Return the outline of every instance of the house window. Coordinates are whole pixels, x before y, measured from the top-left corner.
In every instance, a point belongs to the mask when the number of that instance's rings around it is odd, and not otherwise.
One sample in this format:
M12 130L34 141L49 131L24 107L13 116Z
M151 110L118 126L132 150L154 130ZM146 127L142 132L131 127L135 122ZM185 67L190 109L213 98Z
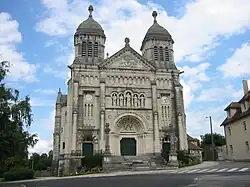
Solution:
M245 132L247 129L246 125L246 121L243 121L243 126Z
M248 141L245 142L246 148L247 153L250 149L249 144L249 142Z
M228 132L230 136L231 134L231 129L232 128L228 127Z
M230 145L230 153L233 154L233 147L234 146Z

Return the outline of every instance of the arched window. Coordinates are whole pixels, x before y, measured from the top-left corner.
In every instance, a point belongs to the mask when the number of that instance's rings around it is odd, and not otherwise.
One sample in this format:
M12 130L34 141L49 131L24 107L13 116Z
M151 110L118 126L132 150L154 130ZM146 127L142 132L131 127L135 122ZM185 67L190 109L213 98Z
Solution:
M99 43L95 42L94 47L94 57L98 57L98 44Z
M169 61L169 51L168 47L165 47L165 61Z
M86 56L86 50L87 48L85 40L82 44L82 52L81 50L82 56Z
M159 50L160 57L160 61L164 61L163 48L164 47L160 47Z
M89 42L88 45L88 56L90 56L91 57L93 52L92 43L93 42Z
M154 46L154 60L158 60L158 47L156 46Z

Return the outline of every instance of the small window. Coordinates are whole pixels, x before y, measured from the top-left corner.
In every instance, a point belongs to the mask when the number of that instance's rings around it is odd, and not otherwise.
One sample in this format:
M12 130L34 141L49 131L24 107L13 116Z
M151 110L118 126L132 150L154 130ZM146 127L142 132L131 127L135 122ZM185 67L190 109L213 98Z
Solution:
M165 47L165 61L169 61L169 51L168 47Z
M228 132L230 136L231 134L231 129L232 128L228 127Z
M233 154L233 147L234 146L230 145L230 153Z
M245 142L246 148L247 153L250 149L249 144L249 142L248 141Z
M99 43L95 42L94 47L94 57L98 57L98 44Z
M160 61L164 61L163 48L164 47L160 47L159 49L160 57Z
M83 42L82 45L82 49L81 47L82 51L80 52L82 52L82 56L86 56L86 42Z
M247 130L246 121L243 121L243 128L245 132Z
M157 62L158 58L158 47L156 46L154 46L154 60L156 60Z
M92 49L92 42L89 42L88 45L88 56L92 57L93 50Z
M65 142L63 142L63 149L65 149Z

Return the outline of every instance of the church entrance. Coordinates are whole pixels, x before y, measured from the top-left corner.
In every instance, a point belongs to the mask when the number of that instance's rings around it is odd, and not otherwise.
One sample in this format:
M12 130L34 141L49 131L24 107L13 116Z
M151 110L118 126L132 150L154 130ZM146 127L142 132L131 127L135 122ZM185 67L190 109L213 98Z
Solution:
M93 150L93 143L83 143L82 148L84 157L85 156L92 156L94 151Z
M136 156L136 142L135 138L122 138L120 141L120 148L121 156Z

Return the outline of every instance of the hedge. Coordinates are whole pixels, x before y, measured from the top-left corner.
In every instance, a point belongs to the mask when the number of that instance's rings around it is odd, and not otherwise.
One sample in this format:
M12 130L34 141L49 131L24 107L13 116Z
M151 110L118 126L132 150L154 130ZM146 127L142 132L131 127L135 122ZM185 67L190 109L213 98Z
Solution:
M94 155L92 156L85 156L82 160L82 166L86 167L87 170L91 170L91 169L96 167L98 168L102 168L103 156L101 155Z
M18 180L33 179L34 177L34 171L32 169L24 168L14 168L9 171L3 174L5 175L3 176L5 181L13 181Z

